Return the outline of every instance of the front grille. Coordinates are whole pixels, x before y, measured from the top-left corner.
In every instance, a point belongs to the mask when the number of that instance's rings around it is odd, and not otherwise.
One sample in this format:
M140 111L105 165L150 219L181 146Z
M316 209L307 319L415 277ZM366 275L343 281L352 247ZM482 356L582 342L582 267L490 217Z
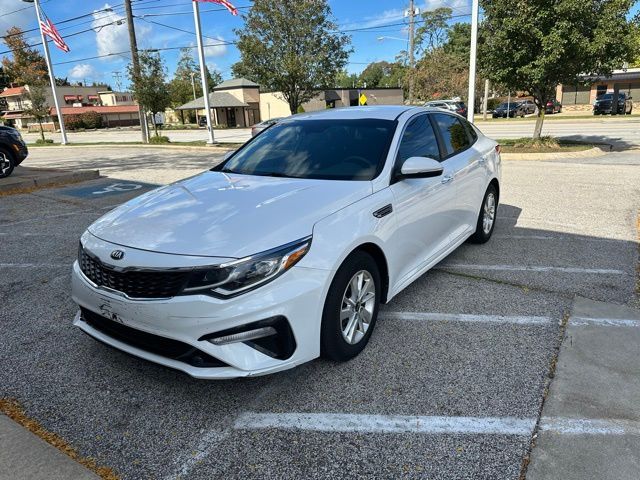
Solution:
M195 367L205 368L229 366L227 364L216 358L186 343L138 330L116 322L84 308L81 308L81 315L83 320L92 327L110 337L114 339L143 350L168 358L190 364Z
M126 271L119 271L105 265L97 258L92 256L80 247L78 260L80 268L84 275L97 285L106 287L123 293L132 298L167 298L179 294L186 284L191 272L149 271L130 270Z

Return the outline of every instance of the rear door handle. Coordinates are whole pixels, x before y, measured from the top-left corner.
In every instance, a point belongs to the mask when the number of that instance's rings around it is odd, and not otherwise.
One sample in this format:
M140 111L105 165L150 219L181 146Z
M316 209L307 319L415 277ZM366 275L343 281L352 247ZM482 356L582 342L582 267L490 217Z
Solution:
M452 174L447 174L442 178L441 183L444 184L450 183L453 179L454 178Z

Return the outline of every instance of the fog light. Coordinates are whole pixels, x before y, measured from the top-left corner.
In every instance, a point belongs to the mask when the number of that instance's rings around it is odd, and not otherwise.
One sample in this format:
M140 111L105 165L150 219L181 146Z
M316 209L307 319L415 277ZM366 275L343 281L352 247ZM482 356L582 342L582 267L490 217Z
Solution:
M239 333L232 334L214 338L208 339L208 341L216 345L225 345L233 343L249 341L271 336L278 334L275 328L271 326L267 326Z

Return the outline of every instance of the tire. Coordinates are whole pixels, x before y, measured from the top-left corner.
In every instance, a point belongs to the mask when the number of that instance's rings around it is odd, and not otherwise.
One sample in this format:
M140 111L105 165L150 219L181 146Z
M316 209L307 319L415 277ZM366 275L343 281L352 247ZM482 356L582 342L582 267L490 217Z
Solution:
M476 231L469 239L470 243L482 244L487 242L491 237L495 227L495 223L498 207L498 202L499 200L497 191L495 185L490 185L484 195L478 218L476 225ZM491 219L486 222L490 225L485 225L485 214ZM493 209L492 213L488 213L491 211L491 197L493 197Z
M374 259L367 253L360 251L356 251L347 258L337 271L331 284L326 298L322 317L321 334L321 356L334 361L346 361L355 357L364 349L368 342L374 328L379 308L381 289L382 284L378 267ZM370 298L363 302L357 300L356 307L351 307L344 301L347 297L354 300L357 296L351 284L354 280L357 284L360 279L359 275L363 275L362 279L373 283L367 283L374 288L373 297L370 296L371 290L363 287L364 294ZM348 327L350 323L354 325L350 342L348 338L350 333ZM362 312L359 317L354 318L356 310ZM368 326L364 323L369 319ZM346 316L341 315L344 310ZM361 285L367 285L366 281Z
M15 165L15 161L11 153L4 148L0 147L0 178L5 178L9 176L13 172Z

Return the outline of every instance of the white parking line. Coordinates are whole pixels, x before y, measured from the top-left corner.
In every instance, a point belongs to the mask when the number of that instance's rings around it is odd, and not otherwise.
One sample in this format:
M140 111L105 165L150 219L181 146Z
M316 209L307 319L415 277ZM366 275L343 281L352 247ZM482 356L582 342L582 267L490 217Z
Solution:
M640 320L626 319L602 318L592 318L576 316L577 317L570 317L569 323L576 326L586 326L591 325L600 326L623 327L631 327L640 328Z
M58 268L62 267L69 268L71 267L71 263L65 264L50 264L42 263L38 264L26 263L0 263L0 268L38 268L47 267Z
M596 269L572 267L542 266L514 265L491 265L469 264L444 264L436 267L438 270L455 269L481 270L498 271L515 271L538 272L553 272L577 274L595 274L618 275L629 275L622 270L612 269Z
M552 318L539 316L512 316L490 315L458 314L419 312L383 311L379 313L379 317L384 320L432 321L447 321L477 323L517 324L524 324L545 325L554 323Z
M327 413L259 413L247 412L240 415L234 423L234 429L277 429L334 432L400 433L437 434L483 434L516 435L526 436L532 434L536 422L536 418L492 417L462 417L428 416L378 415Z
M621 419L580 419L549 417L542 417L539 426L540 430L567 435L640 435L640 422Z
M556 235L537 235L515 234L494 234L493 237L502 239L527 240L565 240L571 237L571 241L596 242L613 242L618 243L627 242L630 240L623 240L608 238L578 238L574 235L564 235L560 234Z
M45 214L45 215L29 219L26 219L14 222L0 224L0 227L14 226L20 224L33 222L41 220L47 220L55 218L61 218L75 215L79 215L89 213L97 213L92 210L81 210L79 211L70 212L59 214L51 215Z

